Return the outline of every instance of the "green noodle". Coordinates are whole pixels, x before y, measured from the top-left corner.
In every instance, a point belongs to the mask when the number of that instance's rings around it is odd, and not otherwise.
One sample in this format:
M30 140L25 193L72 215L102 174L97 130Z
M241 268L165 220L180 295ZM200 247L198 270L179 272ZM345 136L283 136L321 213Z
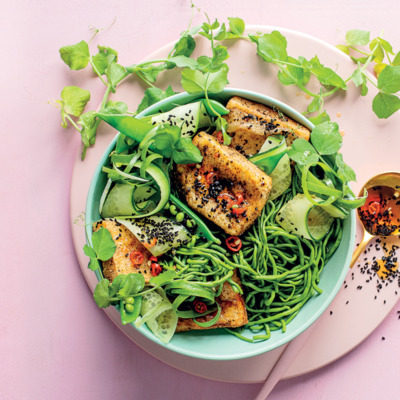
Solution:
M318 286L321 273L328 260L340 244L342 233L341 221L336 219L325 238L318 243L289 233L281 228L275 221L276 214L282 206L293 197L300 188L295 175L292 187L276 200L267 202L260 216L249 230L242 237L243 248L237 253L232 253L210 241L206 242L198 241L188 246L183 246L175 250L172 255L166 256L163 264L164 268L177 270L177 279L189 282L195 282L200 287L213 288L217 297L221 292L223 282L228 281L236 292L243 294L249 321L244 327L237 329L225 329L245 341L257 341L270 339L272 331L279 330L285 332L288 324L292 321L306 302L312 297L323 292ZM238 270L242 287L231 280L234 269ZM248 328L254 337L250 338L243 335L244 328Z

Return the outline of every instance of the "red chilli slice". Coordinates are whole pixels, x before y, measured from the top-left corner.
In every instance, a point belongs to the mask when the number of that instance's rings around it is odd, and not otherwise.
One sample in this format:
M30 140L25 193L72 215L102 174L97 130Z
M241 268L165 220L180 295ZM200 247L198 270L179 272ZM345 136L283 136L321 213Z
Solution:
M132 264L136 265L140 265L143 263L144 259L143 253L136 251L130 253L130 259L132 263Z
M226 244L229 250L234 251L232 252L237 252L241 249L243 244L240 238L235 236L231 236L226 239Z
M207 306L204 302L197 300L195 300L193 304L194 304L194 307L195 311L201 314L206 312L207 310Z
M158 276L162 271L162 267L157 263L152 263L150 269L152 276Z

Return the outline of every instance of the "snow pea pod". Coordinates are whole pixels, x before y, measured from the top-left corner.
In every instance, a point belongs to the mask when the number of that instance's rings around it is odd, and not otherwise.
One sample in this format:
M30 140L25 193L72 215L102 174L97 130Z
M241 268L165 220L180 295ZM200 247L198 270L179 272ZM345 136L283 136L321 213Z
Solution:
M141 142L144 138L154 127L150 124L142 121L131 116L121 115L112 115L97 113L96 115L101 119L123 134L136 141Z
M119 305L121 317L121 321L123 325L129 324L133 322L139 317L140 313L142 300L141 296L137 296L134 300L133 306L133 310L132 312L128 312L125 310L125 306L123 301L121 300Z
M225 115L229 114L230 111L223 105L219 102L215 100L207 99L202 99L203 104L209 116L214 117L220 116L221 115Z
M201 218L186 205L179 200L178 198L171 194L170 195L170 199L172 203L173 203L184 212L192 219L196 221L197 227L197 231L200 236L204 236L205 238L210 240L218 244L221 244L221 240L216 237L213 234Z

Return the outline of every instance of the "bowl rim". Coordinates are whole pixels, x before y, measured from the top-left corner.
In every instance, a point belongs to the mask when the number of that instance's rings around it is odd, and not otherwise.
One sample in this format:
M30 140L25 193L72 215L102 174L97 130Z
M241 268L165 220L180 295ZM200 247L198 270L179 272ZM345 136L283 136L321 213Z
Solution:
M173 339L167 344L162 342L145 326L138 328L131 324L132 329L138 331L155 344L177 353L195 358L220 361L236 360L256 356L276 349L288 343L304 332L319 319L329 306L340 289L347 273L355 243L356 211L352 209L345 221L348 221L349 237L348 250L337 280L332 289L322 303L318 306L316 311L311 318L307 318L305 323L296 329L290 329L291 324L288 325L288 330L272 342L268 340L262 342L250 343L246 347L246 351L239 352L233 355L229 354L216 355L198 351L189 350L175 345ZM215 99L239 96L263 104L280 109L282 113L312 130L315 125L301 114L290 106L276 99L264 94L244 89L228 87L216 94L209 94L210 98ZM91 226L94 221L89 219L95 191L101 174L103 165L107 163L110 152L114 149L119 132L111 141L100 159L92 176L86 200L85 211L85 231L86 241L89 245L92 232ZM136 117L142 117L156 112L160 110L165 111L177 105L188 103L205 97L203 93L193 94L182 92L164 99L152 105L139 113ZM205 331L191 331L184 334L195 335L201 333L213 333L213 329ZM98 270L94 271L98 281L101 279L101 273ZM305 306L311 299L319 298L315 296L305 303Z

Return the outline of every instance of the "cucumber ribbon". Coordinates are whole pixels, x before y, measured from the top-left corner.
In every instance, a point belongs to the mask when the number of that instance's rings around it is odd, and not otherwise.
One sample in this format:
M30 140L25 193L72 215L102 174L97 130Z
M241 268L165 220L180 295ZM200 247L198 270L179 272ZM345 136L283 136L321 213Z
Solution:
M292 234L312 240L319 241L328 233L334 218L321 207L317 206L309 201L307 197L303 194L297 194L294 198L286 203L279 211L276 216L276 221L283 229Z
M151 211L140 213L141 208L137 207L134 201L134 196L131 197L133 203L132 206L132 213L133 215L129 215L129 217L134 218L141 218L155 214L161 211L165 206L168 201L170 194L170 188L169 179L162 169L155 164L150 164L146 166L146 172L154 181L159 188L160 198L156 206ZM126 173L115 169L110 170L109 168L103 166L103 172L111 173L109 172L120 174L122 178L127 178ZM104 203L103 210L105 208L111 212L113 211L113 206L110 207L108 202L112 200L107 198ZM133 167L143 171L142 167L143 163L142 161L136 161L133 165ZM132 175L132 180L135 181L136 176ZM119 161L123 161L120 158Z
M285 139L283 136L279 135L279 136L275 138L278 138L280 143L264 152L260 152L257 154L249 158L249 162L250 161L255 164L266 172L266 174L270 175L284 155L288 152Z

